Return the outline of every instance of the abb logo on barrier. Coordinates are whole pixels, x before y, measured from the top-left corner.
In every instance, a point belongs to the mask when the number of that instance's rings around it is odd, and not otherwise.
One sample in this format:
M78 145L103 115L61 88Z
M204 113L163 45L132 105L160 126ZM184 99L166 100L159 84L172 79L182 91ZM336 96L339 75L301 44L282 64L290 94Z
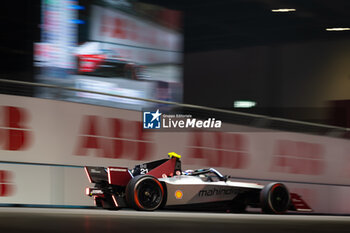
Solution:
M17 107L9 106L2 106L0 109L0 148L4 150L9 150L13 151L20 150L25 150L30 143L32 135L30 129L27 125L28 121L28 113L25 109Z
M13 174L11 171L1 170L0 171L0 197L5 197L10 196L14 194L14 186L12 182Z
M153 141L149 140L148 133L142 131L142 127L141 122L123 120L114 118L104 118L96 116L84 116L83 121L76 149L74 155L87 156L90 151L99 157L118 159L145 160L148 160L154 145Z
M248 164L249 156L247 148L247 139L244 135L240 134L225 133L219 132L213 132L208 133L196 133L192 134L192 138L194 139L189 147L188 158L185 162L191 163L192 159L200 159L205 162L205 166L217 167L221 167L235 169L241 169L246 168Z
M322 144L303 142L299 141L283 140L278 140L276 143L274 154L272 162L271 171L278 172L297 174L314 175L319 175L323 173L325 169L324 152Z

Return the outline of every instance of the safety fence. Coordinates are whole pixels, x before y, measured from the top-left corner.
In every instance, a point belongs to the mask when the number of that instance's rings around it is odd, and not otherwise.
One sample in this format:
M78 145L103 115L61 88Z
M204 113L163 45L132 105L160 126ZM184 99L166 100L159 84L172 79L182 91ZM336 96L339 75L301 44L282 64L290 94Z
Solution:
M31 96L59 100L92 104L112 107L116 107L115 101L98 101L83 97L79 98L77 93L83 93L100 96L106 96L114 98L127 99L131 101L136 101L140 104L144 103L146 107L155 106L162 107L167 111L179 113L189 114L199 118L206 118L209 116L229 123L249 126L257 128L305 133L343 138L350 138L350 128L341 127L330 125L316 123L276 117L265 115L261 115L210 107L154 99L150 99L128 96L88 90L70 87L61 82L57 85L53 84L37 83L20 81L5 79L0 79L0 93L5 94L11 94L25 96ZM155 105L148 105L151 103ZM122 105L127 107L127 105Z

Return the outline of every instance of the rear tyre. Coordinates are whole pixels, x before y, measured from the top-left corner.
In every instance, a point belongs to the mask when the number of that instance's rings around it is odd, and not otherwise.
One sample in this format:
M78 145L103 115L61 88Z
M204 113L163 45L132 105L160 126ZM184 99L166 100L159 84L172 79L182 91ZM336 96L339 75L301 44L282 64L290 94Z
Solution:
M283 183L270 183L263 188L260 194L260 201L263 214L264 213L276 214L280 214L285 212L287 211L290 204L290 195L288 190Z
M133 178L128 184L126 188L126 199L129 206L137 210L150 211L158 209L162 204L164 197L164 189L160 182L154 177L149 175L141 175Z

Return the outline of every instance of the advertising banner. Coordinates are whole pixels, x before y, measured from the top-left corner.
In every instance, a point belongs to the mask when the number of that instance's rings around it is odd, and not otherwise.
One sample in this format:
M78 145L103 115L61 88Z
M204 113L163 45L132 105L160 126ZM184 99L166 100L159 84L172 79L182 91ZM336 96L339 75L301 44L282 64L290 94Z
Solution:
M127 7L117 4L113 1L106 2L102 0L81 2L70 0L58 0L46 1L42 0L42 16L41 41L34 44L34 64L37 68L35 74L37 82L125 96L178 102L182 102L183 78L183 37L181 27L181 13L148 4L139 6L135 1L126 1ZM144 107L156 106L154 103L146 103L140 100L126 101L125 99L80 93L75 94L69 93L57 96L56 90L39 88L35 90L35 97L57 99L129 109L140 110ZM173 23L169 23L165 15L173 16Z
M223 131L189 130L171 132L157 129L143 129L143 112L125 110L59 101L6 95L0 95L0 186L0 203L83 205L93 205L92 201L84 196L84 188L88 183L82 167L86 165L95 166L122 166L131 167L146 161L166 158L168 152L174 151L182 156L183 169L195 169L212 167L238 180L262 183L277 181L285 182L291 190L300 193L316 212L350 213L350 206L344 204L350 190L350 145L348 140L307 134L270 131L223 123Z

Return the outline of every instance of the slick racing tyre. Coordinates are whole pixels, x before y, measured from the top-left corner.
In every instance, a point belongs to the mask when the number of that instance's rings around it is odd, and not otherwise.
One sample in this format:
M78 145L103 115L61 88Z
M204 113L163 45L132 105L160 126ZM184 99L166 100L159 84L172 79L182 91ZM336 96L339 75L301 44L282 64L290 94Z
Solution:
M290 195L288 190L283 183L270 183L263 188L260 194L260 201L263 214L264 213L276 214L280 214L285 212L288 210L290 203Z
M162 185L155 177L148 175L139 175L130 180L126 188L126 199L129 206L137 210L150 211L155 210L160 207L163 201L164 195L164 189Z

